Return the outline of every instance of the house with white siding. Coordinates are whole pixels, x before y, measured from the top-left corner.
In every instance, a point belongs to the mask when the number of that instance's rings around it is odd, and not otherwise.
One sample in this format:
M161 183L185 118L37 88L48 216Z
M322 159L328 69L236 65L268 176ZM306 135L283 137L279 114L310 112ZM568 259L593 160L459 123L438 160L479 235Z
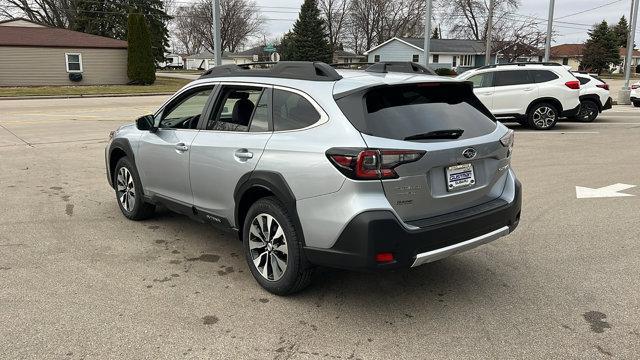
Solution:
M453 39L430 39L430 56L429 63L431 68L448 68L452 69L463 68L471 68L485 65L485 46L484 41ZM365 52L369 62L392 61L409 61L419 63L423 63L424 49L424 38L408 38L394 37L380 44ZM495 62L495 57L492 57L491 62Z

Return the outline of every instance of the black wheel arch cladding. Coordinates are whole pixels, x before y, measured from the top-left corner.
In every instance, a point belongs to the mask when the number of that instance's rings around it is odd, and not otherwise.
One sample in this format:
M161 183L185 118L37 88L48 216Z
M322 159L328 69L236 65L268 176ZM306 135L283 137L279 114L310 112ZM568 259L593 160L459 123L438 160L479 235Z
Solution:
M116 187L113 183L113 176L115 171L115 167L119 159L125 156L129 158L129 160L134 168L136 165L134 153L130 144L129 140L125 138L115 138L109 146L107 162L108 166L107 176L109 181L112 187Z
M296 199L291 189L281 173L270 171L264 171L258 170L243 175L239 180L234 191L234 195L235 209L234 213L235 227L241 230L238 233L241 240L244 217L253 202L260 198L271 195L277 198L284 206L289 213L297 229L299 229L299 238L305 245L302 227L297 213L296 204ZM252 201L244 196L250 194L256 194L259 196Z

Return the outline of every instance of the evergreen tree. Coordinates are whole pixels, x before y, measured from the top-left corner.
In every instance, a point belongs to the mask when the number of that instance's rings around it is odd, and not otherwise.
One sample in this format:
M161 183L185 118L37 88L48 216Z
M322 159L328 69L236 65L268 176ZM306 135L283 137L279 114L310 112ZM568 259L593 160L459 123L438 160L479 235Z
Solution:
M615 33L609 29L607 22L603 21L588 32L590 37L585 43L581 65L582 68L599 73L610 68L611 65L620 64L621 61Z
M613 31L616 37L616 45L619 47L627 47L628 35L630 29L625 16L622 16L619 21L616 25L612 27L612 31Z
M301 61L320 61L328 63L332 61L333 55L325 31L325 25L320 16L320 11L317 5L317 0L305 0L301 7L300 13L298 18L294 24L290 39L290 60Z
M149 29L154 57L156 61L163 61L165 52L169 45L167 24L171 17L165 12L163 0L76 0L74 4L75 16L69 24L70 29L91 34L127 40L128 13L142 14L145 18Z
M133 13L128 15L128 31L127 35L128 47L128 53L127 74L131 82L138 84L153 84L155 80L155 64L151 44L151 39L144 15Z
M437 26L433 31L432 34L431 38L434 39L439 39L440 37L439 30Z

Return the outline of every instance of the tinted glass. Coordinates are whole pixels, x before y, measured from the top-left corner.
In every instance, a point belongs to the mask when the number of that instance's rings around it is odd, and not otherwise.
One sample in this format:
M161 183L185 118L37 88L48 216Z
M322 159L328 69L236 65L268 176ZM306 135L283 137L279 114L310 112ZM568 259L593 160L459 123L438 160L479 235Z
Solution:
M520 70L511 70L509 71L498 71L494 73L494 86L503 86L516 85L527 84L532 83L528 75L528 71Z
M207 88L199 89L169 104L163 112L161 120L159 124L159 128L171 128L194 129L196 128L200 117L203 111L207 101L213 88L209 87Z
M473 82L474 89L475 88L491 87L492 86L493 73L483 73L485 74L481 74L475 75L466 80Z
M279 131L299 129L307 127L317 122L320 118L320 116L311 103L302 96L292 92L275 89L273 93L273 114L274 130Z
M258 102L252 118L249 130L251 132L260 132L269 131L269 124L271 116L271 89L265 89L262 94Z
M581 85L583 85L587 84L590 80L589 78L580 77L576 77L579 81Z
M359 131L374 136L402 140L409 136L443 130L462 129L463 133L460 139L476 137L490 133L495 129L496 125L490 113L473 94L471 87L463 83L441 84L432 84L428 83L396 86L386 86L373 89L367 92L352 94L338 100L338 104L345 115ZM440 139L436 140L416 140L419 141L451 141Z
M542 83L554 80L559 78L556 74L550 71L546 70L530 70L529 72L535 83Z
M217 99L215 110L207 123L206 130L229 131L248 131L250 121L264 88L259 87L232 86L223 86Z

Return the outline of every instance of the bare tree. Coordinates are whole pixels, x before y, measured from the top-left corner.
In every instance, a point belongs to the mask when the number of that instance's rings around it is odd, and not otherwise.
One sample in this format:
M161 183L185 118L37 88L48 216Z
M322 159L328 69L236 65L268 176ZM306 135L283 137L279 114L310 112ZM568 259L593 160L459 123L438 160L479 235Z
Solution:
M199 27L202 22L202 20L194 14L190 7L185 7L183 6L176 9L172 25L173 29L173 35L178 43L180 51L189 54L195 54L201 52L203 45L203 38L194 30Z
M251 0L221 0L221 47L223 51L228 51L235 52L251 38L261 35L261 30L264 24L264 20L259 14L257 10L255 1ZM199 39L205 49L212 52L214 48L212 32L211 0L202 0L191 6L185 8L184 13L180 15L191 19L183 23L184 27L181 31L192 32L196 39Z
M0 0L0 12L5 16L10 18L17 14L24 16L30 20L55 27L65 28L72 27L76 15L75 4L72 0Z
M349 0L320 0L318 5L326 24L326 29L328 34L330 46L335 51L339 44L343 42L344 32L344 27L347 20Z

